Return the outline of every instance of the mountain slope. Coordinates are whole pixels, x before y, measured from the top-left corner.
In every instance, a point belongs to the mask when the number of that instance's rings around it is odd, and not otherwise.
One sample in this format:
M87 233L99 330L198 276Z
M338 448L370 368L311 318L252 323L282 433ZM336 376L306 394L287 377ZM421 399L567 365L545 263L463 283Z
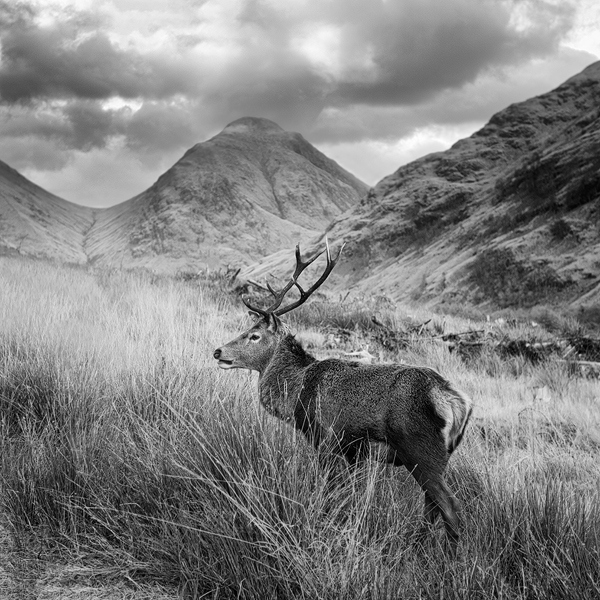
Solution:
M51 194L22 176L16 171L0 160L0 252L19 252L30 255L54 259L62 262L81 263L87 262L84 240L94 221L94 210L71 203Z
M591 304L600 302L600 78L600 61L547 94L516 104L494 115L486 126L468 138L455 143L448 151L432 154L404 166L378 183L358 205L333 220L327 231L330 240L347 241L344 258L336 270L338 287L382 292L398 299L487 303L503 306L548 303ZM241 275L260 279L270 272L283 277L290 264L289 251L268 257ZM320 242L321 235L306 247L313 251Z
M147 267L165 271L204 265L247 264L279 248L293 246L297 240L308 239L324 228L330 221L365 195L368 187L310 145L300 134L287 132L269 120L247 117L233 122L216 136L193 147L149 189L128 201L97 213L97 219L87 238L87 246L91 260L104 264Z

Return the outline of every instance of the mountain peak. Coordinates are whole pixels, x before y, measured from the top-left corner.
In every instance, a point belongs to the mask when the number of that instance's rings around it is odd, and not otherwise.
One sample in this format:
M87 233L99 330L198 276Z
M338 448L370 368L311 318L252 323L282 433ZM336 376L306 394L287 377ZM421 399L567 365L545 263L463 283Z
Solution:
M359 201L369 188L296 134L289 133L267 118L245 117L232 122L219 134L195 145L151 187L128 201L99 213L86 239L89 256L103 264L123 264L173 272L179 268L197 269L200 264L214 268L230 264L234 265L247 264L279 248L287 247L318 234L332 219Z
M230 123L223 129L223 133L281 133L286 131L274 122L266 118L252 117L242 117Z

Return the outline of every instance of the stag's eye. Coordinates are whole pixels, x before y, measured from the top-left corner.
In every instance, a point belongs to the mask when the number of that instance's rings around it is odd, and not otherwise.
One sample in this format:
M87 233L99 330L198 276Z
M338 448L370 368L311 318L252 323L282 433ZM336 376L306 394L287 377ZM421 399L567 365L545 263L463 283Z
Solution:
M259 334L256 333L254 333L249 336L250 341L259 341L261 337Z

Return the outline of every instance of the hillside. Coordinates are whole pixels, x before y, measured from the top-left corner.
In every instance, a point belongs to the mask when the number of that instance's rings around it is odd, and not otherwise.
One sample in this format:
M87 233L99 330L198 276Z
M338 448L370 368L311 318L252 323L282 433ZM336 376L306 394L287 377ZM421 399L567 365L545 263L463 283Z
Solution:
M279 248L292 246L299 240L310 238L327 226L330 221L365 195L369 188L320 152L297 133L288 132L269 120L246 117L233 122L213 138L194 146L151 187L131 200L97 213L97 220L88 237L89 259L101 264L148 267L157 270L171 272L178 268L247 264Z
M470 302L500 306L551 304L586 306L600 303L600 82L600 62L595 63L554 90L508 108L494 115L483 129L453 145L448 151L431 154L404 166L378 183L358 205L336 218L326 230L331 242L344 240L348 244L331 287L385 293L394 298L434 302ZM290 269L291 249L268 257L241 275L260 280L270 273L282 276ZM321 243L322 234L305 247L310 252Z
M28 180L6 164L0 160L0 253L18 253L73 263L83 263L87 262L84 240L93 223L94 210L71 203L52 194Z

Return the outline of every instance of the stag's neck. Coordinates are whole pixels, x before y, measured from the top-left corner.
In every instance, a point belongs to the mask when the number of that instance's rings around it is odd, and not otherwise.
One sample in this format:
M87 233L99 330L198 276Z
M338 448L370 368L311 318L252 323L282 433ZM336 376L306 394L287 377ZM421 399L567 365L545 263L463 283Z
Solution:
M295 405L302 389L306 367L317 360L306 352L292 335L286 335L278 344L270 361L259 377L259 399L267 411L287 422L291 422L294 418Z

